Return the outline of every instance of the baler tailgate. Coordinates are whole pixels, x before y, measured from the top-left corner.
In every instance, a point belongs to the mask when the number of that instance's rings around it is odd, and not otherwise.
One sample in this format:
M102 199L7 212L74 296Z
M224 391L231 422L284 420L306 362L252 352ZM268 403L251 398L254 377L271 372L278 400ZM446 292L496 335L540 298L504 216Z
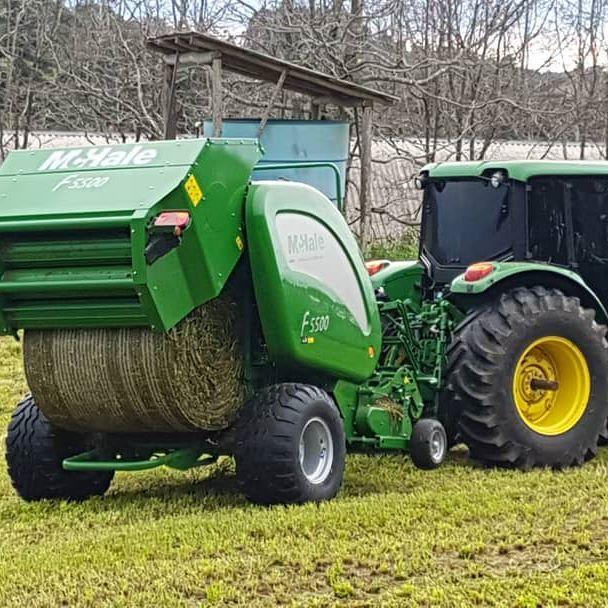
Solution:
M256 140L216 140L200 139L63 149L13 152L0 167L0 333L13 333L20 329L145 327L168 332L198 306L218 296L243 253L243 207L250 174L261 154ZM162 216L186 218L182 226L157 223Z

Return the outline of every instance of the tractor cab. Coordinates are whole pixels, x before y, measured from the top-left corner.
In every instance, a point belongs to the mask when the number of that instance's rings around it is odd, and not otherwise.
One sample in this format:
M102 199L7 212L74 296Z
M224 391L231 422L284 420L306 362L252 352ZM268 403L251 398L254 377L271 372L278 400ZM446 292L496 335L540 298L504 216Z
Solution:
M608 287L602 279L608 259L608 163L537 161L442 163L424 166L416 185L423 190L423 203L420 258L432 286L449 284L472 264L482 261L511 262L539 262L576 271L605 304L608 300Z
M424 189L420 254L423 263L432 282L441 285L448 283L471 264L483 260L502 260L523 259L525 255L524 222L524 189L513 182L504 171L492 171L476 176L463 175L452 178L423 176L418 182Z

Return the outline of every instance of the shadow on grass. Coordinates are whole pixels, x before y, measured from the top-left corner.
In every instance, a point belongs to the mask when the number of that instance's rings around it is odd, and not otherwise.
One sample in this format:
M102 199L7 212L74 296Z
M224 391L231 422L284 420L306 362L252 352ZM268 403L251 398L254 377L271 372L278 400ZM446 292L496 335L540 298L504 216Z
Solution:
M233 468L228 460L208 472L206 477L197 477L198 473L193 471L184 475L177 473L167 477L160 474L158 479L154 479L154 473L147 474L143 479L131 480L126 487L117 483L112 490L103 501L110 506L112 502L126 502L141 499L154 499L164 502L180 500L192 503L205 499L205 510L224 508L228 506L241 507L248 504L239 487ZM381 495L391 492L407 494L420 487L420 477L434 473L416 469L407 455L401 454L353 454L347 461L346 473L340 497L347 498ZM464 470L478 470L479 465L470 460L466 450L457 449L451 451L444 466Z
M53 517L63 519L67 513L86 520L91 516L112 517L112 521L125 521L132 524L152 518L159 520L177 515L212 516L221 511L243 512L267 509L250 503L241 492L235 475L233 461L227 458L206 469L177 472L164 469L142 473L120 473L105 496L62 506L61 501L43 501L39 503L14 502L4 515L0 511L0 520L10 518L13 522L18 519L44 516L46 522ZM406 454L349 454L343 486L336 502L366 499L378 500L389 494L398 494L405 498L425 487L443 487L458 478L462 484L470 474L475 474L479 467L469 459L466 450L456 449L451 452L445 464L436 471L424 471L416 468Z
M147 500L152 499L164 502L197 503L205 498L205 509L223 508L229 505L240 506L246 503L240 491L233 468L227 465L230 461L217 465L213 465L207 469L192 470L184 473L178 472L154 471L137 478L128 473L122 474L116 478L111 491L104 499L104 503L118 502L123 503L142 499Z
M131 498L141 498L174 499L182 497L195 497L205 496L224 497L241 496L236 478L225 472L224 476L215 476L206 479L182 481L178 479L164 480L160 483L151 482L149 488L142 484L135 488L118 488L107 497L108 501L114 498L123 500Z

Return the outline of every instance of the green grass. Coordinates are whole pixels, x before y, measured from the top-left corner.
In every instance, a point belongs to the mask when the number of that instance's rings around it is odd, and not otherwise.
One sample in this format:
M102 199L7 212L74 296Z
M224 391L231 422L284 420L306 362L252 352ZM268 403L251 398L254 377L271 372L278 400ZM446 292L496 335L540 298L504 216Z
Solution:
M419 246L419 230L414 227L408 227L399 240L384 243L380 242L374 243L371 247L369 253L366 257L369 259L389 259L396 260L417 259Z
M558 473L543 471L528 473L483 470L470 464L464 452L454 452L446 466L435 472L418 472L405 456L349 456L344 487L337 500L318 506L263 508L248 505L237 492L231 463L226 461L210 470L181 474L165 471L118 475L107 497L80 504L53 502L26 504L15 496L3 467L0 476L0 606L54 607L59 606L169 607L176 606L472 606L606 606L608 594L608 453L606 449L599 458L581 469ZM18 346L5 338L0 344L0 421L4 430L13 404L25 390Z

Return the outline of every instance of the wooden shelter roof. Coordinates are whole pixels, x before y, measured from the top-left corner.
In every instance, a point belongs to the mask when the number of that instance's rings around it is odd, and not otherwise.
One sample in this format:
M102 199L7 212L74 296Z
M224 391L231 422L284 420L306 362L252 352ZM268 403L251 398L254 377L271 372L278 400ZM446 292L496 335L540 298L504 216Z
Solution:
M218 39L203 33L191 31L171 33L147 39L146 45L151 49L167 55L179 54L180 58L188 54L209 54L220 56L223 68L241 75L264 81L275 83L281 79L283 88L314 97L325 103L335 103L341 105L371 105L375 103L389 104L399 100L395 96L360 85L333 77L318 71L311 69Z

